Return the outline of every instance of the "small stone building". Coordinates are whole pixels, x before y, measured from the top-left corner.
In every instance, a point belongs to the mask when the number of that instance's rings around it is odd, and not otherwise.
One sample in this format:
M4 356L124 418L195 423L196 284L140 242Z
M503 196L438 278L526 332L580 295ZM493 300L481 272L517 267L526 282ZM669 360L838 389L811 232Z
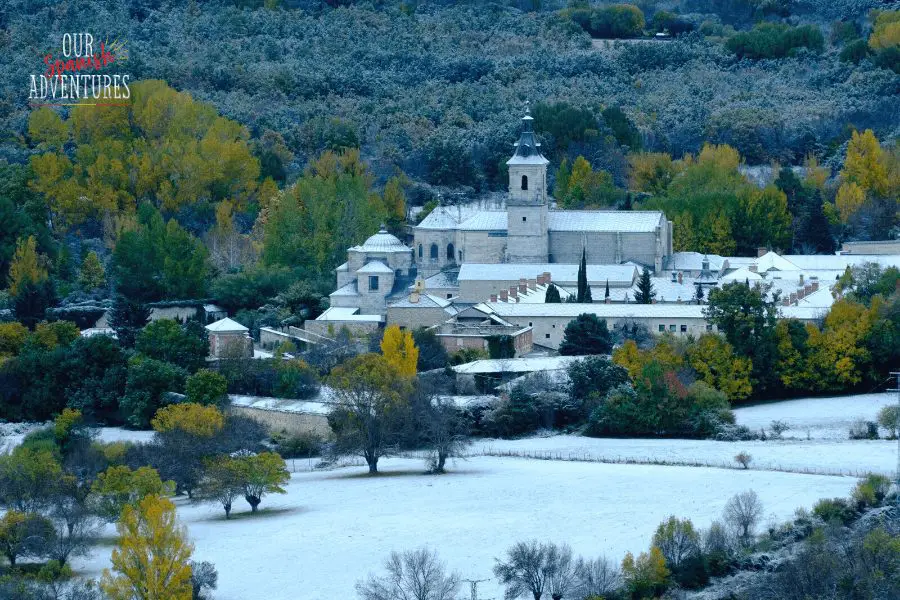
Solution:
M227 317L205 326L208 334L210 349L210 356L215 359L224 358L253 357L253 341L249 334L249 329L233 320Z

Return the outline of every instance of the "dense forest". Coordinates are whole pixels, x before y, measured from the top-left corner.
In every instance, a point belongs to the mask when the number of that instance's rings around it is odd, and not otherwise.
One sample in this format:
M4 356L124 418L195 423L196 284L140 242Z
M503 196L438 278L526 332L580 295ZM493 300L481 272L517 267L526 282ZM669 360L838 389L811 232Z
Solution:
M374 232L381 221L400 233L411 207L470 199L505 188L505 167L526 101L530 101L545 154L551 159L551 191L563 208L662 208L676 224L675 249L744 255L760 246L795 252L831 252L843 239L875 239L896 236L900 172L898 93L898 3L851 0L695 0L601 4L525 1L428 3L271 0L93 2L90 11L75 3L11 0L0 15L0 46L14 59L0 64L0 271L10 274L2 303L12 310L17 297L27 313L43 314L43 307L111 299L115 291L142 302L213 297L230 310L253 309L254 328L263 303L280 316L316 314L347 248ZM35 107L28 104L29 82L68 31L87 31L119 52L107 72L131 77L128 106ZM37 286L21 292L19 283L49 279L53 288ZM772 174L765 182L750 176L754 165ZM296 282L292 297L281 294Z

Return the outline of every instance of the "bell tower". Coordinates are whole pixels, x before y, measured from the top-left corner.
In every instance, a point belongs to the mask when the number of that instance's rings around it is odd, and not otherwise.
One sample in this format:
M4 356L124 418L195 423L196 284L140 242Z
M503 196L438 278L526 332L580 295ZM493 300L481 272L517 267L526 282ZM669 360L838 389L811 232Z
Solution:
M508 224L507 254L509 262L520 263L548 263L549 246L548 227L548 207L546 189L546 179L548 161L540 152L540 144L536 139L533 129L533 119L526 103L525 115L522 119L522 129L519 139L515 144L515 153L507 162L509 177L509 198L507 202Z

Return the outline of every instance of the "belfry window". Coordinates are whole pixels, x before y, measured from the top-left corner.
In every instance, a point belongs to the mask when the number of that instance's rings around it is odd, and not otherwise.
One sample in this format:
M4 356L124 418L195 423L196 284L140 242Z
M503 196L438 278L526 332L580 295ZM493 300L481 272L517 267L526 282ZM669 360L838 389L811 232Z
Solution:
M418 256L420 259L423 258L423 248L422 244L419 244L418 247Z
M438 245L433 243L430 248L430 257L433 261L438 259Z
M521 182L521 189L525 191L529 190L528 189L528 179L526 175L522 175Z

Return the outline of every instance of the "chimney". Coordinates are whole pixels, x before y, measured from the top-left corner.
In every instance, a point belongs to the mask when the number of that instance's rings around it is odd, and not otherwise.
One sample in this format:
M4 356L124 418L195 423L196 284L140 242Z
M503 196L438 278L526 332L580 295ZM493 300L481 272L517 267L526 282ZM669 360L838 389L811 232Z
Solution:
M520 287L521 286L526 286L527 284L527 279L525 278L520 278L518 283Z
M819 287L819 282L817 281L813 281L811 284L812 291L814 292L818 291Z
M790 299L788 298L784 298L782 301L782 305L785 306L790 306Z
M518 296L518 287L512 285L509 289L509 297L517 300Z
M683 282L683 273L680 271L679 271L677 276L677 280L679 284L682 284Z
M543 274L545 281L546 284L548 284L552 281L551 274L550 272L544 272Z
M528 282L528 289L533 290L536 288L536 279L529 279Z
M528 291L528 287L527 283L520 283L518 287L518 291L520 294L524 294Z
M804 288L800 288L797 292L797 299L803 299L806 295L805 289Z
M799 275L799 284L800 286L804 286L804 275L805 274L801 273Z
M500 291L500 301L503 302L507 302L508 300L508 291L504 289Z
M539 274L536 279L537 286L541 286L545 285L544 277L543 274Z
M768 249L765 247L758 247L757 250L757 257L761 257L768 253Z
M798 298L797 294L792 292L790 295L790 303L793 304L791 305L796 304Z
M812 284L806 284L804 287L804 296L808 296L813 290Z
M496 303L497 301L497 295L495 294L491 294L490 297L490 302L492 303Z
M757 273L758 271L758 266L754 263L755 264L751 264L748 268L749 271L753 273Z

